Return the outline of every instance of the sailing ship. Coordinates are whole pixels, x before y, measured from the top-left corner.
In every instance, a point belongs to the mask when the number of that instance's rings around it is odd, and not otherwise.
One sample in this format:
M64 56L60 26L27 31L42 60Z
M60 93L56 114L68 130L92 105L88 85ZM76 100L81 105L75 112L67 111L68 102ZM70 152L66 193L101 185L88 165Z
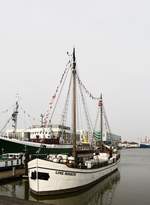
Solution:
M76 87L77 89L76 83L78 76L76 66L75 47L73 50L71 67L72 81L72 127L73 149L71 155L64 155L60 154L56 155L48 155L46 159L39 159L38 157L28 162L28 169L29 185L31 192L37 195L59 194L77 191L83 189L96 183L116 170L117 170L120 156L119 153L110 146L107 146L100 141L91 141L90 146L85 148L83 143L79 145L76 140L77 136L77 109L76 100L77 102ZM101 122L101 136L103 130ZM100 101L100 109L102 105L101 98Z

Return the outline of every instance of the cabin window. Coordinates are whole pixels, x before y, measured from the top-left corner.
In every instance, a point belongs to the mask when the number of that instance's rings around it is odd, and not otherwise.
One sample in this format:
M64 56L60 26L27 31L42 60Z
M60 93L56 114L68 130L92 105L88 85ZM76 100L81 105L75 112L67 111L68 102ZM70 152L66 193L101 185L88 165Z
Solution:
M31 173L31 179L36 179L36 175L37 175L37 179L44 180L48 180L49 178L49 174L48 173L38 172L35 171Z

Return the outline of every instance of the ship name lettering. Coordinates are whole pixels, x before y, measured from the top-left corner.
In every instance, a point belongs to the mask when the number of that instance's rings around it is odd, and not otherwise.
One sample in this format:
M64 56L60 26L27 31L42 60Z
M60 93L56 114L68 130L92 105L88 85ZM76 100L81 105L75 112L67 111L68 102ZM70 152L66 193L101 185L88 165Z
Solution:
M72 172L64 171L58 171L54 172L57 174L64 175L72 176L76 176L76 173Z
M76 176L76 173L72 172L65 172L65 175Z
M56 175L57 174L63 175L63 171L56 171Z

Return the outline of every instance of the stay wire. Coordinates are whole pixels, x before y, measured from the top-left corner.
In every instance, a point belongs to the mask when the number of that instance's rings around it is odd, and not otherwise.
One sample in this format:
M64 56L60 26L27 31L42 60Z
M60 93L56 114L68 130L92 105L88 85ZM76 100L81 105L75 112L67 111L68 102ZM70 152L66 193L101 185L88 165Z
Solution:
M66 79L68 75L68 73L70 69L68 67L68 71L67 69L66 74L62 82L62 83L59 94L58 95L56 102L52 111L52 113L50 117L49 122L51 124L52 119L55 112L56 107L57 105L62 92L62 90L64 86Z

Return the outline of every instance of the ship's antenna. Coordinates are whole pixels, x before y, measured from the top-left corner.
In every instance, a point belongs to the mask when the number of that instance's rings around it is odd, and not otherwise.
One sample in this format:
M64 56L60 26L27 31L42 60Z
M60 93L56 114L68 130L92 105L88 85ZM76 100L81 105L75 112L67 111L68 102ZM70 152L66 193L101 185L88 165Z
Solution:
M40 120L41 124L42 129L44 126L44 114L41 114L40 116L41 118L41 122Z
M12 123L13 131L13 137L16 138L16 134L17 124L18 110L19 106L18 101L16 101L16 104L14 112L12 113L12 117L13 125Z
M101 92L99 104L100 108L100 130L101 138L101 142L103 139L103 101L102 94Z

